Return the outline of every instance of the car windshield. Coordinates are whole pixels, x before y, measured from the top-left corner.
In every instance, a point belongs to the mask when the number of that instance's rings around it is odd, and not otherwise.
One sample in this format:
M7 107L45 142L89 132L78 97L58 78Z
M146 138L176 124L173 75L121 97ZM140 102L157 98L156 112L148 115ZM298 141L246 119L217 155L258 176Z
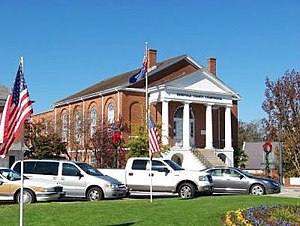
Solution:
M182 167L173 161L171 160L162 160L169 165L172 169L176 171L180 170L184 170Z
M90 175L95 176L103 176L103 174L95 168L90 165L86 163L76 163L84 172Z
M0 169L0 174L5 178L8 180L12 181L16 181L21 179L21 175L15 171L14 171L10 169Z

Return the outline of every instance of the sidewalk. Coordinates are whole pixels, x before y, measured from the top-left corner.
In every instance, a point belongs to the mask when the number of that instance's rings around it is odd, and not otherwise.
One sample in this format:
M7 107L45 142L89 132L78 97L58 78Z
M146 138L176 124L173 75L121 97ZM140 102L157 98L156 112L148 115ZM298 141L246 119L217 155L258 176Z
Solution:
M281 189L281 193L277 194L272 194L272 196L289 197L296 198L300 198L300 187L294 187L282 186Z

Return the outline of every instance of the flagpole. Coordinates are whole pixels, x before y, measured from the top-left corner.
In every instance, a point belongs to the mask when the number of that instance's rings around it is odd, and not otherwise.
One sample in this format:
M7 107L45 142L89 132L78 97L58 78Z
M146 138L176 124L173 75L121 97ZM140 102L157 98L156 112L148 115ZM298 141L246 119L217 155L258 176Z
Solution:
M147 60L147 64L146 66L147 70L145 72L145 96L146 104L145 102L146 108L146 128L148 132L148 143L149 141L149 119L150 111L149 107L148 92L148 57L148 42L145 42L145 56ZM151 154L149 150L150 168L150 175L149 173L150 181L150 201L152 204L152 152Z
M21 163L21 181L20 198L20 214L19 225L22 226L23 226L23 208L24 204L23 202L24 180L24 168L23 159L24 155L23 151L24 143L24 125L22 126L21 135L21 160L20 165ZM21 57L20 62L22 66L22 73L24 74L23 57Z
M24 165L23 158L24 154L23 150L24 144L24 126L22 127L21 136L21 162L20 160L21 168L21 180L20 197L20 218L19 225L22 226L23 226L23 207L24 205L23 200L24 180Z

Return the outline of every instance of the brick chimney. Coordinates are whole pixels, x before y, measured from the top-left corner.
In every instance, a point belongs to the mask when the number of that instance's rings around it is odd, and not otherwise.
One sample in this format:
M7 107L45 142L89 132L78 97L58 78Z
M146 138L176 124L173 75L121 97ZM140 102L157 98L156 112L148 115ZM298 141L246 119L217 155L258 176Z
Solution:
M209 57L207 60L207 67L208 71L214 75L215 77L216 75L216 58L212 57Z
M148 49L148 68L150 68L156 65L157 61L157 50L153 49Z

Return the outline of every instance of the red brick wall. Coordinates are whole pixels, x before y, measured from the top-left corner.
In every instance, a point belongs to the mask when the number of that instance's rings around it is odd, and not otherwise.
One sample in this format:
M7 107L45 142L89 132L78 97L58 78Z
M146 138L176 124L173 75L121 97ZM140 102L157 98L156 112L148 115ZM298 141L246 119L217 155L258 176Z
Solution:
M205 135L201 135L201 130L206 130L206 106L201 104L191 104L191 105L195 120L195 143L196 147L204 148L205 146Z
M236 150L238 147L238 103L237 101L233 101L232 114L231 113L232 117L231 119L232 121L232 134L233 144L232 144L234 149Z

